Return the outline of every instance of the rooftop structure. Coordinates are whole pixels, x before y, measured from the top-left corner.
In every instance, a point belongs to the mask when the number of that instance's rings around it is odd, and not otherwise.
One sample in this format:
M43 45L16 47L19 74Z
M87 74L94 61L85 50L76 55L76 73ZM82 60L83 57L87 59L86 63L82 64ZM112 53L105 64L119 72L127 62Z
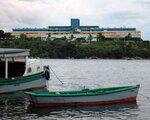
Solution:
M25 56L29 56L29 49L15 49L11 48L13 49L9 48L0 48L0 58L14 57L20 56L21 57Z
M78 19L71 19L71 27L72 31L74 31L79 28L80 24L80 20Z
M134 31L137 29L135 28L128 28L124 27L116 28L108 28L110 27L105 28L101 28L98 26L80 26L80 20L78 19L71 19L71 26L49 26L46 28L16 28L12 30L15 31L67 31L74 32L78 29L82 31Z

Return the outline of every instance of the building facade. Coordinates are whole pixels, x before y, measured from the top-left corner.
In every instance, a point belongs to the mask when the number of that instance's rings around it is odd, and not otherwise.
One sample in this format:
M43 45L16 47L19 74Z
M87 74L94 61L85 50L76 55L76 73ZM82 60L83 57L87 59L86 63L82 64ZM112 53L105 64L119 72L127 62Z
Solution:
M133 38L141 38L141 31L137 30L135 29L137 28L101 28L98 26L80 26L80 20L78 19L71 19L71 25L69 26L49 26L45 28L16 28L12 30L12 35L16 37L20 37L21 34L23 34L27 36L28 37L40 37L44 39L45 39L48 37L50 37L51 40L53 40L57 38L65 38L71 40L73 40L77 38L82 38L86 40L88 40L90 35L91 39L92 37L92 41L96 41L98 36L100 35L106 38L124 38L129 35Z

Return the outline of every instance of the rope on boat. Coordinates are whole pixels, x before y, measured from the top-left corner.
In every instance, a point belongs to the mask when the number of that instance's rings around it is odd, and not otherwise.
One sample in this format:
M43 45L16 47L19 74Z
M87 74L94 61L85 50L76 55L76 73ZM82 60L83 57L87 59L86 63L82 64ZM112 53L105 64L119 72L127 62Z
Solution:
M52 71L54 75L58 80L60 83L61 81L62 86L64 84L56 74L51 67L49 67L51 71Z
M150 98L150 97L140 93L137 94L142 95L140 96L145 97L148 101Z

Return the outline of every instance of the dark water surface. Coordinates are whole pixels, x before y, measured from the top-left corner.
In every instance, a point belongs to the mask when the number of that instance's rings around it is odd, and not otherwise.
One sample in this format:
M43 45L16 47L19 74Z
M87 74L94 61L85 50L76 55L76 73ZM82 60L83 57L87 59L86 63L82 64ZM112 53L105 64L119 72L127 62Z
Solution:
M5 102L0 104L0 119L7 120L32 120L36 119L41 120L53 120L57 119L64 120L79 120L77 119L86 120L143 120L150 120L150 100L141 95L150 96L150 60L66 60L54 59L48 60L50 59L44 60L43 58L42 63L46 65L49 64L55 72L64 83L63 86L52 73L51 77L51 81L49 81L49 90L53 91L66 90L79 90L85 88L83 87L89 88L110 87L114 86L131 85L140 84L141 86L137 100L137 104L126 104L106 106L81 107L75 107L43 108L33 108L29 106L28 100L24 99L23 100L19 99L10 100L6 100Z

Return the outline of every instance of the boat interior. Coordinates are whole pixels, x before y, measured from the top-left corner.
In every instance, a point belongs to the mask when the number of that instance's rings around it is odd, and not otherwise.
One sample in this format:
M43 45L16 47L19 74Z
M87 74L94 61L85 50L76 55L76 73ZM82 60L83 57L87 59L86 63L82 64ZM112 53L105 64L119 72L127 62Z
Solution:
M13 78L18 77L23 75L25 71L25 66L26 68L25 63L25 61L21 61L9 60L8 63L8 78ZM1 59L0 60L0 78L5 78L5 61Z

